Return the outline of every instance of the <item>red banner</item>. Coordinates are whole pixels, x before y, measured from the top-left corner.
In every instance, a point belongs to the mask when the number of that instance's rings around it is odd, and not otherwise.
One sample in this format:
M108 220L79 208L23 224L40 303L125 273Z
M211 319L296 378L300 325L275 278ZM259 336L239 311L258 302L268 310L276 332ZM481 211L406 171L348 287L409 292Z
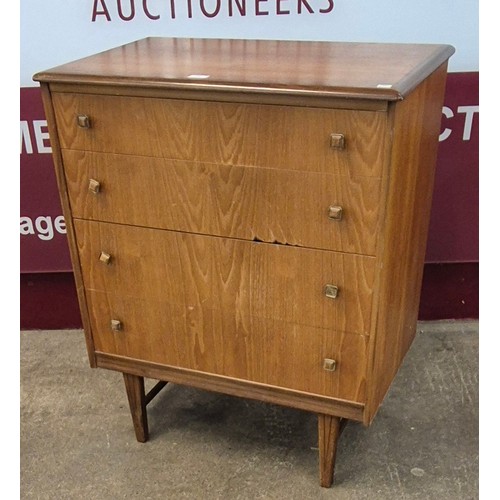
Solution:
M464 73L449 73L448 78L440 141L434 198L426 260L430 262L478 262L478 207L479 105L479 72ZM21 273L71 271L71 266L66 238L66 231L57 189L46 122L39 88L21 88L21 173L20 177L21 217Z
M466 73L452 73L448 75L444 106L433 201L426 257L426 262L478 262L479 258L479 72L468 72Z
M20 252L21 272L31 273L38 272L69 271L71 266L64 222L57 187L46 121L39 88L22 88L20 106L21 121L20 198L21 231Z

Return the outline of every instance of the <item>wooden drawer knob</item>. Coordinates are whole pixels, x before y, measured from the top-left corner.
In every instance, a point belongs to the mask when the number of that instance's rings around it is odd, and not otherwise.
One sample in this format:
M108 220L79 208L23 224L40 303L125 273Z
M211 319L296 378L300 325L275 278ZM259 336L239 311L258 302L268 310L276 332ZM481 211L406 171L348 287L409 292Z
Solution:
M327 358L324 360L323 366L324 370L329 371L335 371L337 363L336 360L335 360Z
M342 150L345 149L345 137L343 134L337 133L332 133L330 136L330 147L334 149L338 149Z
M97 194L100 192L101 188L100 182L94 179L90 179L89 184L89 188L88 186L89 191L93 194Z
M105 252L101 252L100 254L99 261L106 265L109 265L111 261L111 255Z
M325 287L324 292L326 297L332 299L336 299L339 293L339 289L336 285L328 284Z
M112 319L111 322L111 329L114 331L119 331L123 330L123 324L120 320L114 319Z
M340 206L330 206L328 209L328 218L331 220L337 221L341 221L343 216L343 208Z
M80 128L84 128L86 129L90 128L90 119L87 115L79 114L81 115L77 115L77 124Z

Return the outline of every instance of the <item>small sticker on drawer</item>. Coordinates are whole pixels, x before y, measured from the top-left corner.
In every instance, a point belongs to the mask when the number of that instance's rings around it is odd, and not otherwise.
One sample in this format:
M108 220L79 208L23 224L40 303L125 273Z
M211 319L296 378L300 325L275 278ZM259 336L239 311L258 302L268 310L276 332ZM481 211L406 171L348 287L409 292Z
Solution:
M378 83L377 88L388 89L392 88L392 84L379 84Z
M190 76L189 74L187 78L192 79L206 79L210 77L210 75L204 74L191 74Z

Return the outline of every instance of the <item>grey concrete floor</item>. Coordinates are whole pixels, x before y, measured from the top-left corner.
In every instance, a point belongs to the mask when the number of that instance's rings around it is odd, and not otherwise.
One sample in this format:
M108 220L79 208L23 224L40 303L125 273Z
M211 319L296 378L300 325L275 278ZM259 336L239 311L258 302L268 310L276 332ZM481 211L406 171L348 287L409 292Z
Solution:
M351 421L342 435L337 456L336 481L331 489L319 488L316 416L305 412L174 385L166 387L148 407L151 440L143 445L135 441L121 373L89 369L82 331L21 331L21 498L26 499L212 499L470 499L478 497L478 323L474 321L420 322L417 337L372 425L368 429Z

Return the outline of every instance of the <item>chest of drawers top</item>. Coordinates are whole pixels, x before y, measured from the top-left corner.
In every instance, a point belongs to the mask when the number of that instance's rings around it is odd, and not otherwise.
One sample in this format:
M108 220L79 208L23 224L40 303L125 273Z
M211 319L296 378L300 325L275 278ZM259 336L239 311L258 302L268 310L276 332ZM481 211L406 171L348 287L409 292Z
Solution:
M111 86L119 88L126 86L128 90L141 88L204 91L204 99L211 99L210 91L219 92L271 95L277 102L282 96L345 98L388 101L399 100L405 96L454 53L453 47L446 45L420 44L388 44L210 39L152 38L141 40L36 74L34 80L50 83L75 83L88 85Z

